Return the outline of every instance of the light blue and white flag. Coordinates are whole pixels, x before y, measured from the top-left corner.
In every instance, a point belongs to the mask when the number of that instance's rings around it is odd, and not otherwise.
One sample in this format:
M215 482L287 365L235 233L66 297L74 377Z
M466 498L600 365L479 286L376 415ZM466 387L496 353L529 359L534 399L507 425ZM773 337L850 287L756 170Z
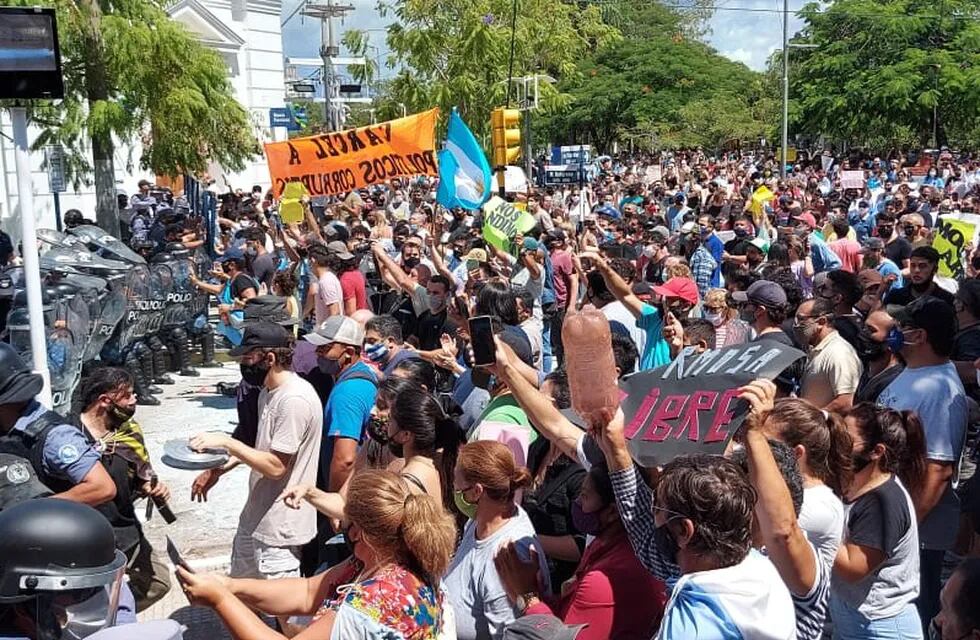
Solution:
M485 155L475 137L454 108L450 116L445 147L438 154L440 183L437 193L437 202L447 208L459 207L470 210L477 210L491 197L491 170Z

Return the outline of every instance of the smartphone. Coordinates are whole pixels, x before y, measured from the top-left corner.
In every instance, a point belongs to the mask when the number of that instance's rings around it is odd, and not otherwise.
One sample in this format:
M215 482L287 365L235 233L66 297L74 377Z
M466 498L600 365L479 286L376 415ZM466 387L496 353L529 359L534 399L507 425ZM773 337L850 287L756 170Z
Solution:
M477 316L469 319L469 326L475 366L487 366L495 363L495 344L493 340L492 321L491 316Z
M181 567L190 573L196 573L182 557L179 551L168 534L166 538L168 556L175 567Z

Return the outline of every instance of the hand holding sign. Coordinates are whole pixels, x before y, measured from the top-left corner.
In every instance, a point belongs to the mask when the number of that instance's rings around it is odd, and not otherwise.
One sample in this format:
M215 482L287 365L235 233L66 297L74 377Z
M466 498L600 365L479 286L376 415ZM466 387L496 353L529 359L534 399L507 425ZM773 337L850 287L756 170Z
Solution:
M773 410L776 391L776 386L772 381L764 379L758 379L739 389L740 395L749 405L749 412L746 417L745 424L747 429L760 429L763 425L768 414Z

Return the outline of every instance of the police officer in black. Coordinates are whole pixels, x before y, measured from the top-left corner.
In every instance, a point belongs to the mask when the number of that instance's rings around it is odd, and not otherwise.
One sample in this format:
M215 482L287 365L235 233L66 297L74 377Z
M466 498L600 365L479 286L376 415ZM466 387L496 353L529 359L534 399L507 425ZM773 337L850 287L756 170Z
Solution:
M31 372L14 348L6 343L0 343L0 452L11 454L29 461L41 483L52 490L55 497L94 506L113 500L117 488L100 460L100 454L92 448L78 427L68 422L65 418L41 405L33 398L43 389L42 377Z

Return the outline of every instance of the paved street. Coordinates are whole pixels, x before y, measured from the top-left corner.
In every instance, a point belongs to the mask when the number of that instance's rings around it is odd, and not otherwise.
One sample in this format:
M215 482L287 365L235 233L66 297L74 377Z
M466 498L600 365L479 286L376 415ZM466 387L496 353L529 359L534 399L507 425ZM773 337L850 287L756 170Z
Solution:
M164 442L171 439L188 437L202 430L233 430L236 419L234 399L217 394L214 387L219 381L236 382L240 377L237 365L232 362L219 369L201 369L197 378L175 376L176 384L164 387L160 406L152 407L139 406L136 416L145 430L147 444L158 477L171 488L170 505L178 521L168 526L156 512L145 526L146 535L168 565L165 549L165 535L169 535L191 564L202 571L225 571L239 514L245 499L248 469L241 467L226 475L212 491L208 503L191 503L190 486L198 472L171 468L161 462ZM210 611L190 607L174 580L174 586L168 596L140 615L141 621L170 617L179 620L189 627L185 635L186 640L216 640L229 637L221 624ZM140 503L137 510L143 513L144 503Z

